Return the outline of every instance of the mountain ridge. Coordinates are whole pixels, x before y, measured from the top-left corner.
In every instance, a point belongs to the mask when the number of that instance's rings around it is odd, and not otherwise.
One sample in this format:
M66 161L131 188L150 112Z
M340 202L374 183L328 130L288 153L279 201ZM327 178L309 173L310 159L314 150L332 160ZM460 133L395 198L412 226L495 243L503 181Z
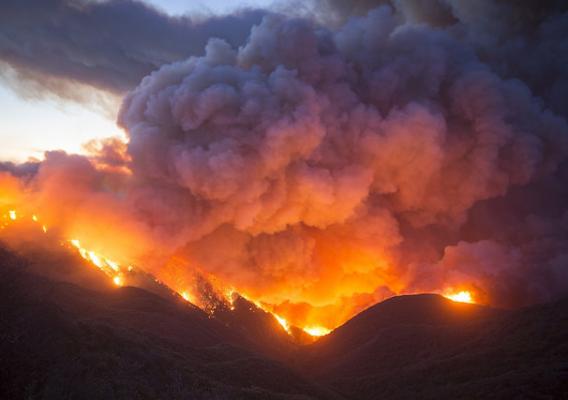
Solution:
M454 302L437 295L416 295L395 297L366 309L326 336L309 345L299 345L288 339L272 316L243 299L235 301L235 308L212 316L174 295L160 295L135 287L114 287L104 275L93 269L80 268L72 282L60 281L75 259L41 257L32 261L0 247L0 351L3 356L0 371L0 398L93 398L118 399L143 398L341 400L389 399L500 398L559 398L568 392L568 337L568 300L524 309L508 311ZM89 289L81 284L94 278L102 280ZM50 269L61 270L51 276Z

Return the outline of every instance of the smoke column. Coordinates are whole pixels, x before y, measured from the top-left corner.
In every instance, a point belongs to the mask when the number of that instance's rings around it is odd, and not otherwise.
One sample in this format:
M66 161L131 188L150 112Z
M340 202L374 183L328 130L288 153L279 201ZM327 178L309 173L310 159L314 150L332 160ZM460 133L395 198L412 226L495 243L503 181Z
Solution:
M136 260L157 276L179 286L197 270L210 274L250 297L266 303L299 327L316 324L334 328L362 309L395 294L463 288L471 289L479 301L499 306L516 306L554 299L568 293L568 226L567 199L568 111L562 88L568 87L566 71L568 16L556 6L533 14L509 1L433 1L427 11L416 2L399 0L347 14L340 7L311 19L269 14L252 29L246 43L238 48L221 39L209 39L204 55L168 64L145 77L125 98L118 120L130 136L127 149L111 143L101 145L98 155L89 158L50 152L28 185L29 203L65 229L85 238L96 238L96 244ZM333 14L333 23L321 22ZM552 62L549 51L559 55Z

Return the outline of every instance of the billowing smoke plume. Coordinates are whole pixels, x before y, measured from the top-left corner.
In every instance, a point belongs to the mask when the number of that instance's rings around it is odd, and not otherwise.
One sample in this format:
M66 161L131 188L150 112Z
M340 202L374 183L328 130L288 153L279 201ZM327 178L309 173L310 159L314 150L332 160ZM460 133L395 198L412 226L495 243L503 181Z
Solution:
M568 56L564 40L568 16L555 8L535 18L507 1L431 1L443 8L423 10L416 2L399 0L346 19L339 27L328 28L311 20L269 15L253 28L246 44L237 48L222 39L209 40L203 56L169 64L150 74L125 98L119 120L131 141L114 163L128 167L129 173L110 172L102 156L96 166L82 157L50 153L33 183L40 209L89 235L95 230L116 229L124 246L159 275L181 281L195 269L204 270L249 296L267 303L299 325L316 324L334 327L359 310L393 294L465 288L472 290L480 301L509 306L553 299L568 292L568 206L566 199L568 132L566 101L557 91L566 85L566 70L555 63L545 66L550 49L562 61ZM184 263L163 263L172 254Z
M533 94L543 98L551 109L566 116L568 115L568 103L562 94L568 89L568 73L565 67L568 55L568 44L561 38L567 34L568 26L567 18L568 3L561 0L542 1L538 0L515 1L511 0L412 0L312 0L320 18L337 23L343 22L355 15L362 15L381 5L389 4L401 21L412 24L423 24L444 29L475 50L481 61L488 65L503 78L514 78L519 79L529 86Z

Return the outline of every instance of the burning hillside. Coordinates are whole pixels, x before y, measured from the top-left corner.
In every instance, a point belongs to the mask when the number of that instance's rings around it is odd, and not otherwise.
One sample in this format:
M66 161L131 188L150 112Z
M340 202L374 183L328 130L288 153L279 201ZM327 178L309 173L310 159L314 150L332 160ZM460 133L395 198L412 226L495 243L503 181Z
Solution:
M477 9L462 1L430 1L428 10L413 1L360 2L351 16L342 2L318 2L317 15L266 14L240 46L211 37L202 54L165 64L147 76L125 96L118 119L128 138L89 144L89 156L50 151L36 166L12 166L0 175L0 205L5 208L3 224L21 217L32 221L103 271L117 286L128 285L130 268L138 268L201 308L214 311L216 299L231 309L235 293L273 315L287 332L298 326L310 335L323 336L362 310L393 295L436 292L456 301L512 307L556 299L567 293L568 232L566 194L568 131L566 104L553 87L565 85L565 69L552 67L545 81L533 72L541 60L526 60L528 52L544 52L541 47L560 49L567 16L557 7L532 9L509 1L482 1ZM203 292L203 281L213 289Z
M257 301L248 299L245 295L236 292L234 288L226 288L213 276L206 276L202 274L195 274L189 285L177 290L167 286L162 282L151 276L147 276L146 281L141 281L136 268L131 265L126 266L110 259L101 254L83 247L78 239L64 239L52 234L51 240L59 243L59 245L70 250L76 250L79 255L92 266L104 273L115 286L136 286L148 288L148 284L153 280L158 285L175 293L185 300L200 308L211 316L225 320L227 311L235 311L235 302L240 298L266 312L272 315L281 328L295 340L306 341L305 334L314 338L326 335L332 330L321 326L305 326L299 328L290 324L287 320L274 312L271 306ZM9 209L1 214L0 239L9 244L20 241L18 235L22 234L22 230L10 230L15 226L24 226L24 232L29 233L30 229L47 234L47 226L41 222L37 215L24 215L13 209ZM452 300L458 302L473 303L474 301L469 291L462 291L455 293L450 290L443 295ZM303 339L300 333L300 328L304 332Z
M158 296L145 290L113 285L107 276L91 263L84 262L72 246L56 248L34 237L32 242L15 252L0 246L0 397L5 399L81 397L92 399L131 399L138 396L158 399L189 398L193 399L308 400L377 399L409 399L419 394L423 399L544 397L561 399L566 390L566 330L568 305L566 301L510 312L449 301L437 295L421 295L396 297L371 307L315 343L299 346L290 341L274 319L240 297L235 298L232 309L220 306L213 316L166 292ZM34 233L22 224L10 224L2 232L3 238L12 233L27 233L31 240Z
M319 327L306 327L302 329L291 325L283 318L268 309L266 305L247 299L241 294L230 288L225 288L212 276L208 277L202 274L195 274L190 285L177 291L150 275L144 273L143 269L130 265L126 266L82 246L78 239L63 239L56 233L50 233L48 238L48 229L36 215L23 215L12 209L0 212L0 244L8 245L25 257L34 257L28 246L37 246L42 244L46 251L63 251L70 254L74 252L87 262L87 267L94 267L105 275L113 285L118 287L127 286L134 286L144 288L167 298L176 295L204 311L211 318L215 318L230 326L247 329L245 321L238 320L242 318L249 318L246 314L258 312L272 317L267 317L263 315L254 322L258 331L258 324L267 324L263 319L272 318L274 323L267 329L274 330L277 326L290 337L285 341L309 342L320 336L327 334L330 331ZM22 246L22 235L32 243L24 241ZM45 275L50 276L53 272L46 270ZM46 238L37 237L42 232ZM56 244L60 246L59 250L55 249ZM274 335L279 333L270 332L269 335Z

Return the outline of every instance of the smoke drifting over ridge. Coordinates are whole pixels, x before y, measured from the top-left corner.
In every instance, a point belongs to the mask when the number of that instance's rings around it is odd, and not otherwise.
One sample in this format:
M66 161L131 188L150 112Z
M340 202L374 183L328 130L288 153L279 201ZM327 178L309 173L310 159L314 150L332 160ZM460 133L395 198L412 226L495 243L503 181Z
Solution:
M445 6L434 20L409 6L417 2L399 0L393 8L386 4L331 28L307 19L268 15L252 31L245 45L236 48L222 39L210 39L203 55L167 65L147 76L124 100L119 120L131 139L125 151L101 151L96 163L80 156L50 152L29 186L30 205L83 240L96 237L96 245L141 262L172 286L182 286L197 267L251 297L267 303L294 324L335 327L359 310L393 294L466 288L472 290L478 300L505 307L547 300L568 293L568 207L565 189L567 180L568 130L565 100L554 91L566 84L566 71L557 64L545 64L551 56L534 60L527 52L547 54L548 49L558 49L559 61L568 57L561 33L567 31L566 15L559 12L510 28L499 13L517 13L511 2L483 2L474 10L464 1L431 2ZM122 165L129 168L128 174L104 167ZM546 81L536 73L547 71Z
M244 42L252 25L259 23L265 12L257 10L245 10L228 16L188 17L171 17L139 1L129 0L95 1L87 0L4 0L1 5L0 22L0 72L17 89L28 96L41 95L48 93L80 101L89 96L84 87L79 90L77 84L90 86L115 94L122 94L136 86L143 77L163 64L183 59L189 56L202 54L204 46L210 36L224 38L236 46Z

